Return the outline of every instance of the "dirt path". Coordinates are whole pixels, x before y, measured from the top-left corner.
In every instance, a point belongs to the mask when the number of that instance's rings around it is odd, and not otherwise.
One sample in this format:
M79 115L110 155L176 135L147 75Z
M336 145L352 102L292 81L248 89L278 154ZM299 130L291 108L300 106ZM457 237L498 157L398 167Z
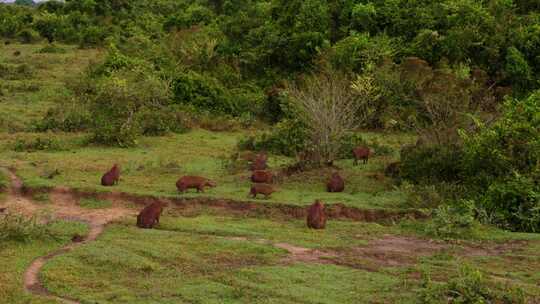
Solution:
M45 256L35 259L26 270L24 274L23 280L26 290L36 295L42 296L57 300L62 303L73 304L78 304L79 302L73 299L59 297L49 292L40 281L39 274L44 265L51 259L57 256L68 252L89 242L96 240L103 231L106 224L124 217L136 215L136 211L118 205L105 209L86 209L79 207L77 199L64 191L54 191L50 193L50 204L36 204L32 200L22 196L22 181L12 172L8 170L4 170L10 179L11 185L6 199L0 204L0 208L5 208L11 212L19 213L30 216L37 214L43 211L50 213L52 220L59 219L71 221L87 223L89 226L89 233L79 242L73 242Z

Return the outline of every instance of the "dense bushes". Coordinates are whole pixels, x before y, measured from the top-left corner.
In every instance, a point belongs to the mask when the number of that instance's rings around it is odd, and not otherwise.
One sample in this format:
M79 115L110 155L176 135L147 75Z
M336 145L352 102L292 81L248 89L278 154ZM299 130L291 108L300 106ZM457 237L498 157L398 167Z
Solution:
M539 180L540 164L540 92L536 92L523 100L509 100L505 103L502 116L490 126L480 125L475 132L462 132L463 145L431 146L426 145L404 150L402 154L402 176L414 182L433 184L444 182L460 183L467 189L461 195L474 201L484 220L510 230L540 232L540 184Z

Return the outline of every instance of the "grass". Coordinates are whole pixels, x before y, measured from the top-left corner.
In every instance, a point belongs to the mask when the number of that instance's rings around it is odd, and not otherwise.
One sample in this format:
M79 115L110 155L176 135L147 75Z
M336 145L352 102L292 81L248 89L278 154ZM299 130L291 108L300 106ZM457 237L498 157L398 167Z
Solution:
M25 137L32 137L36 135L19 133L15 135L4 134L0 138L0 142L8 143L0 153L4 163L16 165L18 172L28 186L51 186L60 185L95 191L106 191L113 190L133 193L175 197L180 195L176 190L175 183L182 175L198 175L210 178L217 182L218 187L209 189L203 194L197 194L192 191L181 195L186 197L204 196L242 200L247 200L250 184L248 170L230 174L223 163L235 150L237 142L246 132L222 132L217 134L209 131L197 129L184 134L173 134L162 137L143 138L139 147L129 149L79 146L72 144L70 149L59 151L16 152L8 148L12 142ZM336 162L348 182L344 193L326 193L325 182L331 172L330 170L317 170L293 176L276 185L279 191L273 194L267 202L282 202L300 205L307 205L318 199L328 202L340 202L360 208L398 208L406 199L406 194L394 187L392 181L381 174L385 164L391 160L391 156L374 158L366 165L353 166L351 159ZM117 162L122 166L122 176L119 185L113 188L99 186L101 175ZM270 165L271 169L276 169L295 160L279 156L270 156ZM81 135L57 134L56 139L60 142L75 143L81 141ZM62 173L53 179L42 177L57 169ZM401 135L384 135L398 141Z
M8 190L9 186L9 180L4 171L0 170L0 203L4 198L5 196L5 192Z
M0 303L21 304L50 304L58 302L46 298L33 296L24 291L22 278L25 270L35 258L45 255L61 247L70 241L72 235L77 233L83 235L85 234L87 230L85 225L77 223L71 223L59 221L50 224L48 227L54 234L56 238L45 238L28 242L0 241L0 281Z
M0 48L0 65L19 67L24 64L29 67L29 76L23 79L15 75L7 79L3 78L0 84L0 89L3 93L0 97L0 130L11 132L29 131L33 128L33 121L41 119L48 109L58 100L69 98L69 93L64 84L70 81L70 77L77 77L78 73L84 69L90 61L94 60L100 56L101 52L93 49L79 49L73 46L58 44L57 47L65 49L66 53L39 53L46 44L18 44L14 43ZM21 51L21 56L13 56L14 51Z
M101 200L93 198L84 198L79 201L79 206L83 208L92 209L101 209L110 208L113 204L109 201L105 200Z
M340 222L327 232L311 231L303 227L299 221L293 223L250 220L203 216L194 218L164 218L159 230L142 230L126 224L112 225L97 242L87 245L66 255L56 258L47 265L43 274L47 287L57 293L72 296L84 302L115 303L334 303L367 303L399 297L393 291L401 282L394 277L385 273L372 274L366 271L352 269L335 265L318 265L304 264L282 265L280 260L286 256L285 251L264 243L231 239L227 237L242 235L267 238L277 242L288 240L296 244L305 244L315 247L320 246L317 240L324 240L323 245L345 245L349 241L351 230L363 231L369 225ZM288 238L294 231L300 232L292 240ZM364 242L359 237L355 244Z
M540 297L540 287L533 285L538 276L538 241L526 246L523 253L531 256L521 261L515 258L513 253L481 257L458 254L460 245L420 259L410 266L400 265L367 271L369 260L349 257L345 266L330 264L314 264L302 262L284 263L287 252L270 244L286 242L293 245L346 254L355 248L366 244L369 240L388 233L399 233L396 227L386 227L375 224L341 221L332 221L324 232L306 229L303 221L291 220L285 221L201 214L193 217L179 217L169 212L164 215L157 229L151 230L137 229L131 221L111 225L98 240L52 260L45 268L42 274L48 288L58 294L73 297L84 303L347 303L417 303L416 293L421 287L421 279L416 274L428 271L436 282L443 282L454 277L460 265L466 264L481 269L491 288L505 290L504 286L491 277L494 271L512 280L511 285L523 288L529 297ZM485 266L497 264L495 268Z

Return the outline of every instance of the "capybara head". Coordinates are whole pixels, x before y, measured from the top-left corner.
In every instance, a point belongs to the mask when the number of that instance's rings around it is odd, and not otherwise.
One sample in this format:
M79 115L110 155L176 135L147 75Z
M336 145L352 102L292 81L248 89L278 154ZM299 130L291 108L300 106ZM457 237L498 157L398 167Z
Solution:
M309 228L316 229L324 229L326 224L326 216L324 210L324 205L320 200L316 200L315 203L310 206L308 210L307 221L307 225Z

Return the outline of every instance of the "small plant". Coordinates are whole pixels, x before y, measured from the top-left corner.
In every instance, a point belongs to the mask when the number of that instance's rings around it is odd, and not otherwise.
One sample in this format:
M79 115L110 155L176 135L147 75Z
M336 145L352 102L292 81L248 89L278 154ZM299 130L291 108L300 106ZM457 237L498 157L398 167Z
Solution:
M52 138L46 138L38 137L34 139L17 139L12 149L17 152L24 152L45 151L56 151L65 150L61 143L57 140Z
M42 204L46 204L50 203L50 198L48 193L36 193L32 195L32 199L37 202Z
M473 230L477 223L475 220L475 211L474 202L470 201L463 200L450 204L440 205L438 208L434 210L432 220L426 227L426 232L430 235L445 238L466 238L474 235Z
M79 201L79 206L83 208L90 209L102 209L109 208L113 205L110 201L106 200L101 200L93 198L84 198Z
M524 292L520 288L506 287L498 287L498 291L490 285L497 286L488 282L480 271L466 265L461 267L457 276L451 279L446 283L440 284L432 282L428 274L424 276L422 289L419 294L419 303L427 304L446 303L477 304L475 303L495 303L522 304L526 303Z
M63 54L67 52L65 49L58 46L54 44L48 44L48 45L44 47L37 51L37 52L42 54L46 53L53 54Z
M6 241L27 242L47 238L53 238L55 237L49 225L45 224L41 224L42 220L39 216L35 216L27 217L20 214L8 213L0 214L0 241Z

